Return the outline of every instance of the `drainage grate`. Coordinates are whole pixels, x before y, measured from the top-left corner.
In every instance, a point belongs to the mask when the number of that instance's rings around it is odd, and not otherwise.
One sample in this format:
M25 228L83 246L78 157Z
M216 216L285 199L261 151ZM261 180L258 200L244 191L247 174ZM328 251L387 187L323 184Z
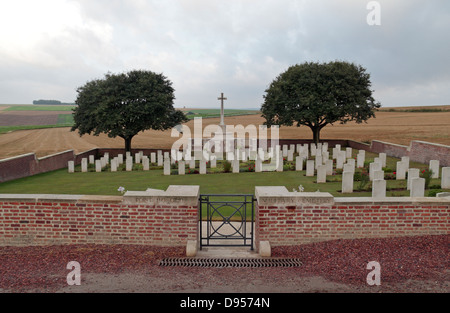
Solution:
M216 268L231 267L298 267L302 265L301 261L299 259L287 258L166 258L161 261L159 265L167 267L168 266L193 267L212 267Z

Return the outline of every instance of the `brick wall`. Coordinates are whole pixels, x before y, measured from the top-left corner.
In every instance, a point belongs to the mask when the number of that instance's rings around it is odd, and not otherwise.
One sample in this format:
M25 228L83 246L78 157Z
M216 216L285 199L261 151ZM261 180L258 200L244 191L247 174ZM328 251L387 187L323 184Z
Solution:
M256 246L258 247L260 241L269 241L272 246L295 245L313 242L347 238L390 237L441 234L450 234L449 216L450 208L450 198L392 198L382 201L376 201L371 198L334 198L334 202L330 197L326 202L314 200L314 194L300 193L305 195L295 195L286 191L285 195L278 193L257 196L258 202L256 206ZM313 202L324 202L315 204Z
M371 146L370 151L376 153L386 153L388 156L400 158L404 156L409 156L411 161L428 164L430 160L440 160L440 165L445 167L450 166L450 146L420 141L411 141L410 147L384 142L373 140Z
M445 167L450 166L450 146L425 142L421 141L412 141L410 146L409 153L410 160L422 163L428 164L430 160L440 160L440 165Z
M175 246L185 246L188 240L197 240L197 231L198 217L197 202L193 202L188 199L175 202L170 201L171 196L160 195L157 199L153 196L141 196L141 200L145 198L144 202L129 201L125 197L75 196L34 196L30 195L12 196L1 195L0 200L0 246L8 246L70 244L133 244Z
M28 154L6 159L0 160L0 183L16 179L65 168L68 166L68 161L75 160L76 158L72 149L71 150L40 158L37 158L35 154Z

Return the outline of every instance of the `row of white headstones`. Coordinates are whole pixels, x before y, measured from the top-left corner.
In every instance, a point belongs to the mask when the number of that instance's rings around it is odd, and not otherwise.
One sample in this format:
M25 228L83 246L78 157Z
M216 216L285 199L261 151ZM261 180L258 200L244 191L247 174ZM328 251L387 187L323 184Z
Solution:
M178 151L164 152L160 150L147 156L141 151L133 157L129 151L125 156L121 154L110 160L108 153L96 161L93 155L82 159L81 166L81 172L88 172L88 163L95 164L96 172L101 172L109 163L111 172L116 172L119 166L125 162L127 171L132 171L134 163L142 164L143 171L150 171L150 164L164 167L163 175L171 175L172 164L178 162L178 175L185 175L187 164L191 170L196 168L196 160L199 160L199 174L206 174L208 161L211 168L217 168L217 161L225 155L225 159L231 162L233 173L240 173L240 162L255 161L255 172L272 171L283 171L284 160L291 162L295 161L295 171L302 171L306 160L306 176L312 177L317 176L317 183L326 183L326 177L333 174L333 168L342 169L342 193L353 193L355 169L364 167L365 159L365 150L359 150L356 159L352 159L353 149L347 147L344 151L339 143L333 148L331 158L328 149L328 143L304 144L275 146L275 148L270 147L265 152L261 147L257 150L243 149L236 149L232 152L224 153L205 153L201 149L193 152L188 148L185 153ZM425 189L425 179L420 177L420 170L416 168L409 168L409 157L403 157L396 165L396 180L405 180L407 174L407 188L410 192L411 197L423 197ZM386 165L386 153L380 153L369 166L369 179L372 183L372 196L376 198L386 197L386 183L383 169ZM441 188L446 189L450 188L450 167L443 167L442 172ZM429 167L433 172L432 178L439 178L439 160L430 160ZM68 165L70 174L74 172L75 166L73 161L69 161ZM275 159L279 161L263 165L264 160ZM313 155L314 159L308 158Z

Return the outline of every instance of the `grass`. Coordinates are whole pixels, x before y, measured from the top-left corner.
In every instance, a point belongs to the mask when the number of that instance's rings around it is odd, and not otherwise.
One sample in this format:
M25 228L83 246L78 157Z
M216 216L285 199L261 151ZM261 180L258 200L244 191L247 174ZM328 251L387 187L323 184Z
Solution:
M222 166L219 160L217 169L208 169L208 175L195 174L177 175L177 169L172 169L173 175L165 176L161 167L153 166L150 171L143 171L141 164L136 164L133 172L125 172L120 167L118 172L111 172L107 169L100 173L95 173L91 164L89 173L81 173L80 166L76 167L76 173L68 173L66 169L45 173L0 184L0 193L56 194L116 195L122 194L116 190L122 185L126 190L143 191L149 188L166 190L169 185L199 185L202 194L253 194L256 186L284 186L290 191L302 184L305 192L313 192L317 191L328 192L337 197L358 197L371 196L371 183L361 192L357 191L358 181L354 181L354 194L344 194L340 192L342 186L340 173L327 177L327 184L316 184L316 177L305 177L305 171L298 172L287 169L294 167L294 163L287 163L283 172L248 172L248 165L241 162L241 172L238 174L222 172ZM409 191L399 189L406 188L406 181L398 181L394 180L387 180L387 196L409 196ZM387 157L386 175L393 175L398 158ZM410 162L410 167L424 169L428 166L423 164ZM376 155L368 152L366 156L366 161L371 162ZM440 179L434 179L430 182L431 186L440 184Z
M122 195L117 189L121 186L130 191L144 191L148 188L166 190L169 185L199 185L201 194L254 194L255 186L285 186L290 192L294 189L298 190L301 184L304 188L304 192L328 192L336 197L371 197L371 182L363 191L358 191L358 181L354 181L354 194L344 194L340 192L342 185L342 177L338 171L333 176L327 176L327 183L319 184L315 182L316 177L305 177L305 171L296 172L288 169L293 167L295 163L286 163L284 172L267 172L257 173L248 171L248 164L241 163L240 174L224 173L220 160L216 169L208 168L208 174L204 175L196 174L177 175L177 166L173 167L171 176L165 176L161 167L151 166L150 171L143 171L141 164L135 164L132 172L125 172L121 166L118 172L110 172L107 167L102 173L96 173L93 165L89 165L89 173L81 173L80 165L76 167L76 173L69 173L64 169L15 180L8 182L0 183L0 193L7 194L67 194L90 195ZM398 197L409 196L409 191L406 190L406 180L399 181L395 180L387 180L387 197ZM386 175L393 175L393 170L398 159L387 157ZM235 210L229 205L224 205L219 210L223 216L230 216ZM216 196L214 201L240 201L243 197L224 197ZM435 188L439 187L440 179L431 179L430 186L437 186L428 191L429 193L436 192ZM427 165L411 162L410 167L425 169ZM251 204L246 204L247 219L251 219ZM366 158L370 163L376 155L368 152ZM205 203L202 207L203 216L206 216L207 205ZM237 214L230 220L240 220L241 216ZM220 219L219 215L215 213L213 219Z
M76 106L70 105L11 105L10 107L4 110L5 111L72 111L72 109ZM10 105L5 105L8 106Z

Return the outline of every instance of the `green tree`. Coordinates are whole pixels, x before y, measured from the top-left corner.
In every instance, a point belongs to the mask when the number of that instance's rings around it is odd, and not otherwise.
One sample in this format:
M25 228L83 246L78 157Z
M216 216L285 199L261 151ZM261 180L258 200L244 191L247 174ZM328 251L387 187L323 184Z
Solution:
M72 132L78 129L80 136L92 133L97 136L102 132L112 138L119 137L124 138L126 151L131 151L131 139L140 132L150 129L157 130L166 130L189 120L183 112L174 109L173 104L175 97L171 82L161 74L157 74L150 71L135 70L127 73L117 74L106 74L104 78L90 81L77 89L78 95L76 101L77 107L73 109L74 125L71 130Z
M269 126L274 125L292 126L295 122L298 127L302 125L307 126L312 130L314 143L318 143L320 139L320 131L326 126L338 122L344 124L350 121L361 123L375 116L375 110L382 106L374 101L372 94L370 76L363 67L347 62L336 61L327 63L316 63L312 62L291 66L288 70L281 74L271 83L264 96L264 102L261 109L262 115L266 120L265 124Z

